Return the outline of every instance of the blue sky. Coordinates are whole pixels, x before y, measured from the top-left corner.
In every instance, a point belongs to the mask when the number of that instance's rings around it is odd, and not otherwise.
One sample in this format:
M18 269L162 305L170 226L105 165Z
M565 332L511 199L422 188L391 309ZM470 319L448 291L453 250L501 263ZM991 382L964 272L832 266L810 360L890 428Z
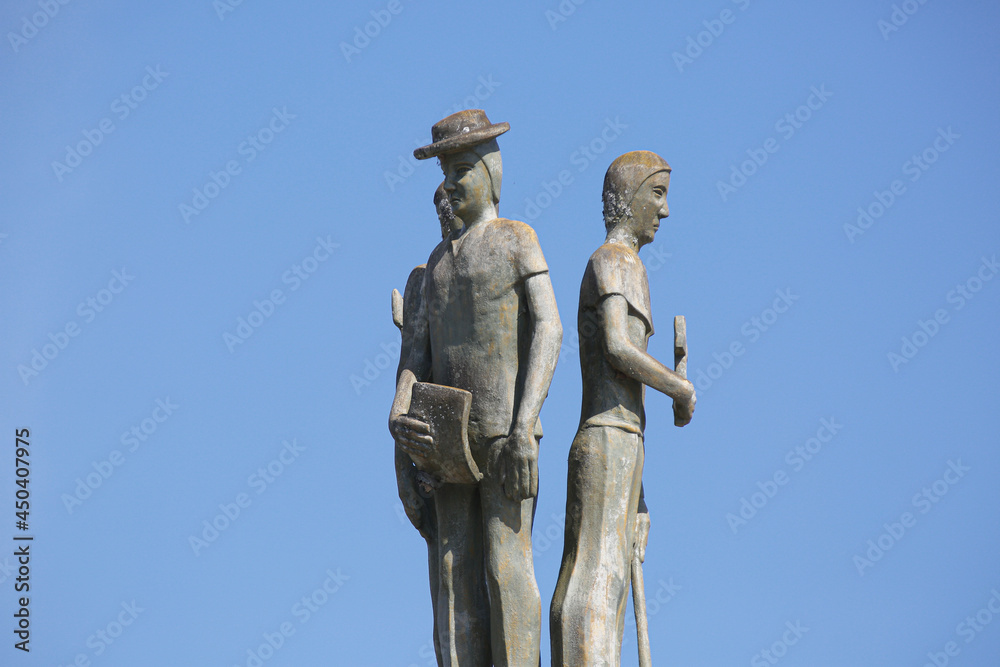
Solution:
M567 452L579 419L580 375L574 340L578 286L588 257L603 240L600 197L604 171L617 154L652 149L671 162L670 217L644 251L657 329L649 351L671 358L670 318L685 314L698 406L691 425L676 429L665 396L648 394L645 485L652 526L645 570L653 660L695 666L779 664L791 666L995 665L1000 648L1000 500L996 379L1000 370L998 234L1000 7L987 1L771 3L747 0L696 3L500 3L190 1L170 4L8 0L0 11L0 142L1 422L9 453L0 466L3 520L0 579L4 665L252 665L256 653L265 665L432 665L425 543L400 514L387 427L398 341L388 296L433 249L438 231L431 199L441 171L409 156L447 112L475 106L512 127L499 141L505 168L500 214L532 223L547 259L565 331L565 346L544 409L534 558L544 611L543 664L549 660L547 613L561 558ZM30 655L14 649L14 535L31 534ZM15 430L30 429L30 530L15 529ZM626 625L622 664L636 665L634 623Z

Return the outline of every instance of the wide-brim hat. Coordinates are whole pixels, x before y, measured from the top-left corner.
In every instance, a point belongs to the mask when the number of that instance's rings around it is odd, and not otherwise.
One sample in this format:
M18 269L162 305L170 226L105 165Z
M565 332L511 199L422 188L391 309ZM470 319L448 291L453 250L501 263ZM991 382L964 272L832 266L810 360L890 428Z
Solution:
M510 127L507 122L492 124L482 109L471 109L457 112L441 120L432 127L432 143L414 150L414 157L421 160L459 151L487 142L508 131Z

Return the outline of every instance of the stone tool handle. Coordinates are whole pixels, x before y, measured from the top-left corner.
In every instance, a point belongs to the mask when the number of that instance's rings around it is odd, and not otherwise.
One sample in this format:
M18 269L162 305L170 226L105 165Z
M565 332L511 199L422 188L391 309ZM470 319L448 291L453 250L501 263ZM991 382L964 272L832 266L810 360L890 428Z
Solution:
M392 305L392 313L393 321L396 327L402 330L403 326L403 297L395 287L392 291L391 303Z
M686 334L686 321L684 316L676 316L674 319L674 348L675 372L682 377L687 379L687 370L688 350ZM676 400L673 407L675 416L675 426L681 426L677 414Z
M634 611L636 619L639 662L640 667L651 667L651 659L645 598L643 572L638 552L634 550L632 555L631 572Z

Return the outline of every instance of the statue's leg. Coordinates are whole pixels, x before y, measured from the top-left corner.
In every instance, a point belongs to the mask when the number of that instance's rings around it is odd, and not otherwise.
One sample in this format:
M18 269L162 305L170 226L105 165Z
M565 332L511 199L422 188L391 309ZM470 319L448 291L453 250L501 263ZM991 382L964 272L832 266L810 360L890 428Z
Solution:
M531 542L531 532L535 498L514 502L505 495L494 470L490 469L480 482L486 554L486 576L490 598L493 661L497 667L538 667L540 659L541 611L540 597L534 573ZM501 448L504 444L505 438L491 442L491 447Z
M628 596L631 579L631 563L635 540L635 522L642 483L642 475L644 464L644 439L640 436L635 436L635 464L631 481L631 489L629 497L629 513L627 521L628 530L626 540L619 546L623 549L622 556L626 564L626 579L617 610L617 641L616 646L621 647L625 622Z
M440 644L438 620L438 596L440 581L440 563L438 553L438 538L436 508L433 497L425 500L424 509L429 515L426 520L427 528L430 534L426 539L428 554L428 566L433 622L433 643L438 667L443 667L443 661Z
M587 427L579 431L571 448L568 465L567 511L564 553L550 617L553 665L577 667L620 664L621 629L630 580L630 557L639 487L634 482L640 436L614 427Z
M485 584L480 495L478 487L474 485L445 484L436 491L434 500L437 510L437 550L438 586L436 601L437 648L443 665L450 667L488 667L491 663L489 606Z

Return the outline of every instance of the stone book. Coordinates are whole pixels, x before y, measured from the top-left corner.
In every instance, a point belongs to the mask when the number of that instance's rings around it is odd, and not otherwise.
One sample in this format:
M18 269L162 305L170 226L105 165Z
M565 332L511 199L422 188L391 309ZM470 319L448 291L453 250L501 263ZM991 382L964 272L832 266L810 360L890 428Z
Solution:
M437 384L417 382L413 385L408 415L429 424L434 444L431 454L427 457L411 455L412 460L418 469L431 475L441 483L474 484L481 480L482 475L472 456L468 440L468 423L472 394L465 390Z

